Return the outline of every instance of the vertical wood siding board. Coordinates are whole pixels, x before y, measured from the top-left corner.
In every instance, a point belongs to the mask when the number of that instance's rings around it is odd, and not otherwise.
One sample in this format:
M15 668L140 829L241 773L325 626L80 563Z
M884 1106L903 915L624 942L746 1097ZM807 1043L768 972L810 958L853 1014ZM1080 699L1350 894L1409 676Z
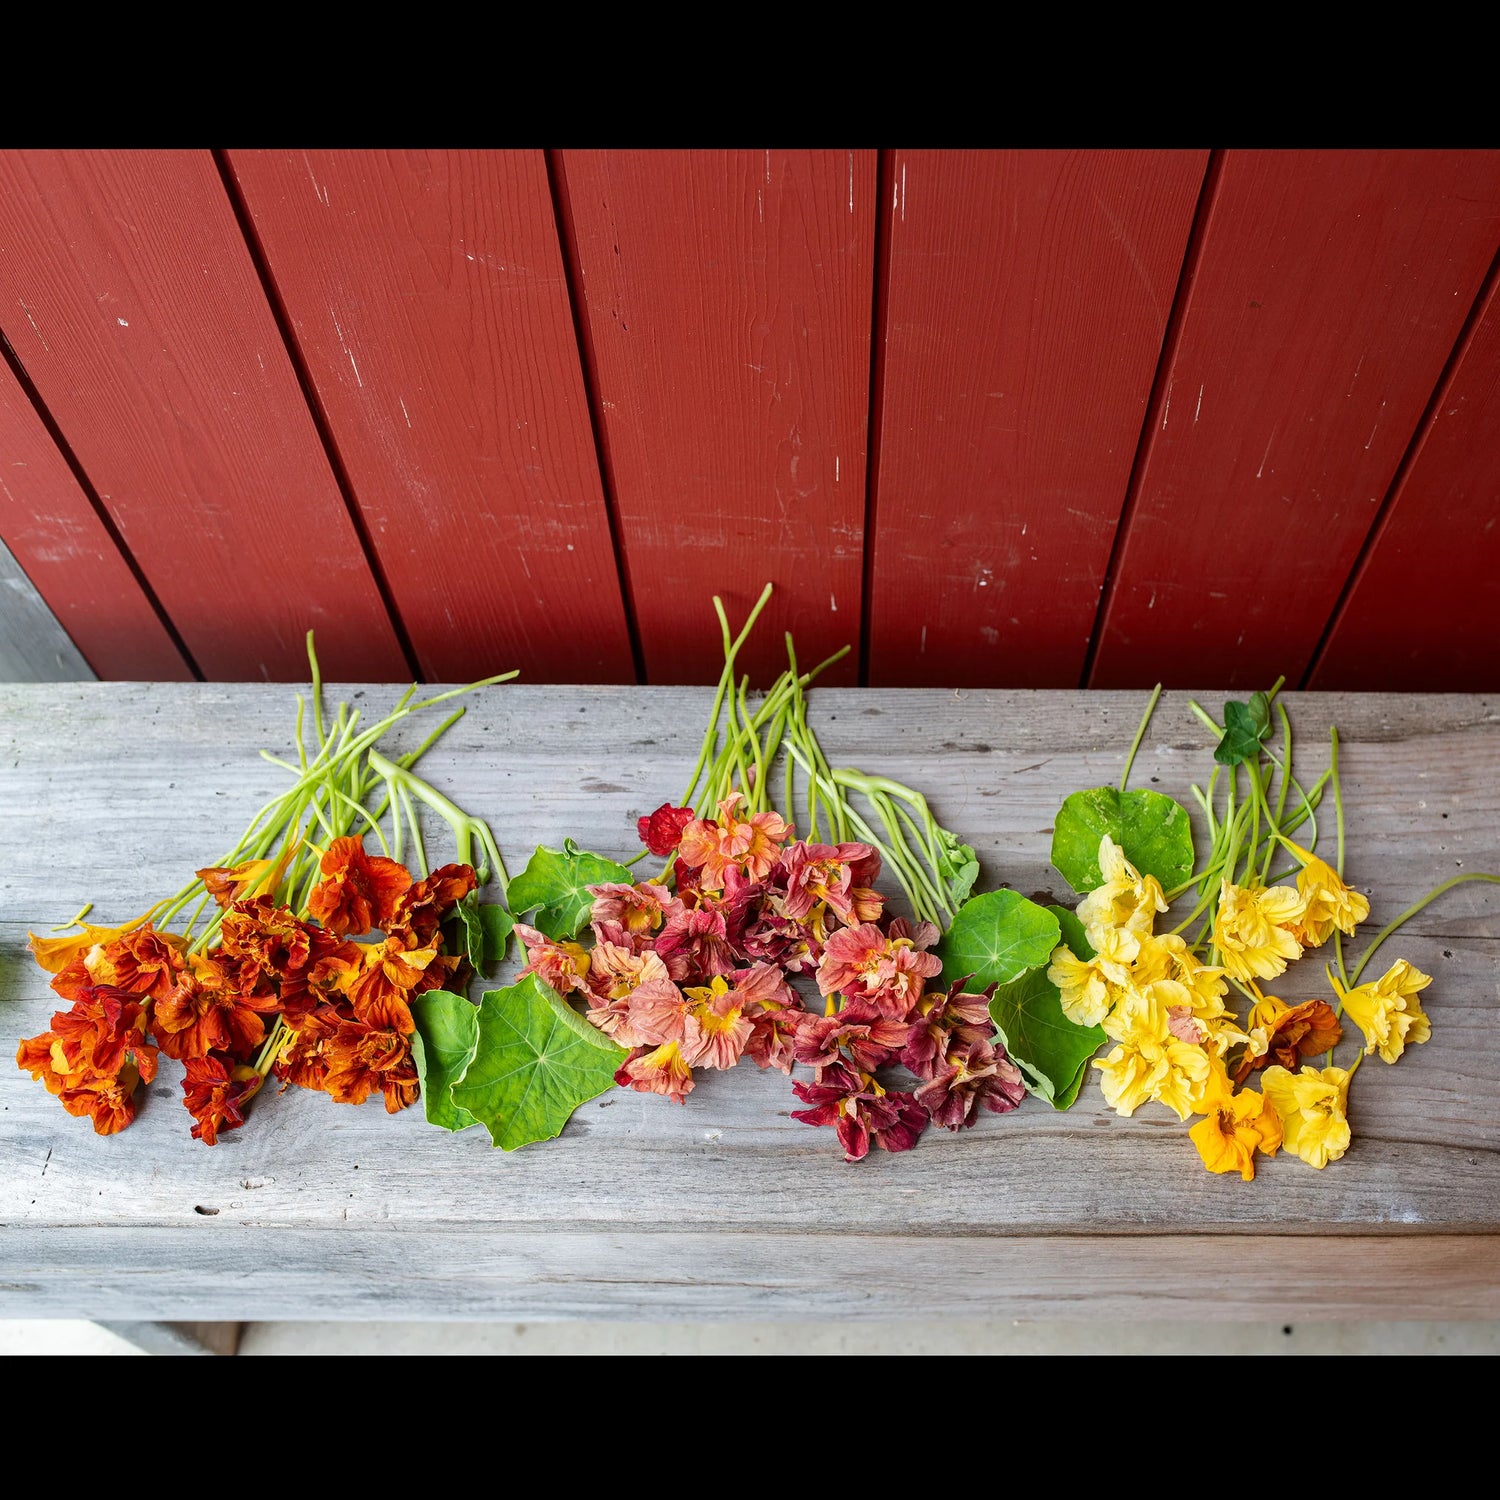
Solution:
M630 682L634 677L626 620L590 421L551 184L542 151L276 151L231 151L230 161L368 534L426 676L440 680L464 679L517 666L532 680Z
M408 670L414 680L421 680L420 661L412 644L354 492L353 485L294 330L259 233L244 198L227 151L214 150L215 163L284 346L344 506Z
M1328 628L1307 678L1311 687L1345 684L1354 689L1500 691L1500 504L1500 451L1494 436L1500 429L1500 257L1498 253L1482 290Z
M562 153L577 241L584 304L597 361L599 395L648 675L652 681L714 681L722 665L710 600L719 592L732 619L742 619L768 577L778 589L740 664L755 683L766 681L786 664L782 631L794 632L800 659L815 660L858 638L861 612L875 163L872 151L568 151ZM858 662L852 654L828 678L855 682Z
M1500 230L1500 153L1489 151L1231 151L1168 387L1131 526L1125 540L1090 685L1099 687L1215 680L1234 686L1256 686L1281 673L1299 681L1387 493L1493 257Z
M361 680L399 675L405 666L339 497L212 158L199 150L0 152L0 307L21 310L9 323L17 354L149 584L205 675L216 678L305 678L305 630L314 626L327 675Z
M1137 437L1135 454L1105 573L1099 590L1097 607L1078 687L1090 687L1103 629L1115 591L1123 550L1139 504L1141 484L1159 425L1169 378L1191 300L1196 270L1200 262L1204 242L1210 226L1223 163L1223 150L1210 151L1199 193L1142 423Z
M891 248L891 207L887 202L891 189L891 170L895 153L887 149L878 152L875 191L876 213L874 255L875 271L871 302L871 339L865 511L862 603L859 648L859 684L866 687L872 680L871 657L879 525L878 494L885 379Z
M891 246L875 591L872 601L872 682L888 684L1071 686L1079 679L1207 160L1206 151L897 151L890 172Z
M5 356L0 362L0 538L95 675L108 679L192 680L194 669L79 467L50 420L4 333L0 331Z
M598 362L584 303L581 267L562 152L548 149L546 156L549 182L551 186L558 233L568 285L568 299L588 408L601 488L618 578L636 684L645 686L647 678L633 583L624 542L607 429L600 403Z

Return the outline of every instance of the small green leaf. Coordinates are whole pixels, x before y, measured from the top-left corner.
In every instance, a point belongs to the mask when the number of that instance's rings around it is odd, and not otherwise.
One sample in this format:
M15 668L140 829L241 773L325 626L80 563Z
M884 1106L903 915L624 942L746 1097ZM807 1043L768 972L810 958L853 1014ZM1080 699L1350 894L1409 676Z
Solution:
M1007 982L1048 959L1061 937L1055 916L1012 890L998 890L971 897L960 909L937 950L944 963L942 981L946 986L965 975L975 976L969 988L976 993L992 982Z
M1258 757L1262 743L1269 737L1271 730L1269 699L1265 693L1257 691L1247 704L1236 701L1226 702L1224 717L1225 728L1220 741L1214 752L1214 758L1219 763L1232 766Z
M509 911L517 917L537 907L534 925L553 940L571 939L588 922L593 900L585 887L599 883L632 883L631 872L622 865L592 853L579 850L570 838L561 851L539 846L525 869L508 886Z
M577 1107L612 1086L615 1072L628 1055L529 974L517 984L484 994L479 1010L476 1052L460 1082L452 1087L453 1104L471 1113L489 1132L494 1145L508 1151L557 1136Z
M990 1003L990 1012L1010 1054L1031 1083L1031 1090L1060 1110L1068 1108L1075 1100L1086 1076L1087 1063L1106 1037L1101 1027L1081 1027L1070 1021L1062 1010L1059 992L1047 976L1045 963L998 987ZM1093 951L1075 914L1059 906L1045 908L1057 920L1062 941L1080 958L1092 957Z
M477 891L470 891L457 903L456 912L459 920L465 954L472 968L477 972L482 968L485 957L485 930L480 917Z
M1051 853L1052 863L1076 891L1083 894L1101 885L1103 877L1097 860L1102 837L1108 834L1140 873L1154 876L1166 891L1182 884L1193 872L1194 853L1191 823L1186 809L1172 798L1144 788L1120 793L1117 788L1107 786L1073 792L1063 803L1056 820Z
M515 921L509 910L497 903L482 903L478 909L479 918L483 927L484 939L483 957L487 965L499 963L506 955Z
M421 1081L424 1110L428 1122L453 1132L477 1123L471 1113L453 1103L449 1093L453 1084L462 1077L475 1054L478 1038L478 1010L464 997L440 990L429 990L413 998L409 1004L417 1027L412 1039L413 1056Z
M960 842L957 836L946 830L938 829L939 852L938 872L947 885L950 904L955 911L968 897L978 876L980 867L973 848Z

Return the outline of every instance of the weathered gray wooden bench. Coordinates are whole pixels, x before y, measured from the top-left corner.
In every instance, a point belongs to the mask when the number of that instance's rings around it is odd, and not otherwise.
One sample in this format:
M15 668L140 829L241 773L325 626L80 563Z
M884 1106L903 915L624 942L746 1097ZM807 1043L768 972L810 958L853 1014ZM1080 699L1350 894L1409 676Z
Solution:
M1372 1058L1354 1083L1351 1153L1319 1174L1283 1154L1249 1183L1205 1173L1182 1124L1155 1105L1124 1121L1105 1110L1093 1082L1066 1115L1037 1100L958 1135L931 1131L913 1153L845 1165L829 1133L793 1122L786 1080L748 1067L705 1076L686 1106L616 1090L583 1107L559 1140L503 1155L476 1129L454 1137L428 1126L417 1109L391 1119L376 1100L356 1110L298 1090L257 1100L249 1124L209 1150L189 1138L174 1065L166 1064L134 1126L102 1140L8 1062L17 1038L46 1029L54 1001L24 939L95 900L94 920L133 916L227 846L285 776L255 753L288 748L293 690L277 686L73 684L0 688L0 930L6 1063L0 1067L0 1315L132 1320L921 1318L941 1316L1500 1317L1500 888L1471 883L1431 906L1388 948L1436 977L1425 996L1434 1038L1391 1069ZM1065 893L1047 858L1053 814L1067 791L1117 780L1144 694L815 690L810 703L832 762L888 772L928 791L939 818L977 846L985 885ZM681 792L707 713L707 690L505 686L484 692L423 767L434 782L491 823L514 870L536 844L565 838L619 857L635 851L634 818ZM1482 697L1291 696L1300 759L1326 764L1326 724L1339 724L1349 813L1348 873L1373 900L1370 932L1440 880L1466 869L1500 870L1500 702ZM1180 693L1165 695L1132 778L1183 798L1204 770L1208 741ZM394 701L394 688L330 688L372 710ZM1304 963L1288 999L1319 993L1321 965Z

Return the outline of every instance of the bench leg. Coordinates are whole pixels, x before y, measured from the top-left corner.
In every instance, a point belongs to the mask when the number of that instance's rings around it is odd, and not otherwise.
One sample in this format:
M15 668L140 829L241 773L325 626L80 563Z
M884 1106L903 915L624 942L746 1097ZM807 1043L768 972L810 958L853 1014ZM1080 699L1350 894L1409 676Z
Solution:
M97 1320L98 1325L149 1354L158 1355L234 1355L237 1350L242 1324L237 1322L117 1322Z

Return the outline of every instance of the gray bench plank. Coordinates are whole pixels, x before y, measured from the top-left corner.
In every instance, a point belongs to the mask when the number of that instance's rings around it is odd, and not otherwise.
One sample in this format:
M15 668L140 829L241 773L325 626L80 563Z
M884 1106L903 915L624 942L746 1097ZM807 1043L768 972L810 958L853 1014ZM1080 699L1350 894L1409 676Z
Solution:
M0 1072L0 1312L185 1319L259 1316L631 1316L766 1316L765 1306L721 1288L651 1290L651 1261L721 1253L772 1278L776 1312L828 1311L824 1236L850 1277L879 1272L891 1289L879 1317L952 1308L954 1287L890 1270L893 1243L918 1267L951 1242L969 1242L988 1304L1057 1310L1036 1248L1144 1235L1159 1307L1075 1256L1113 1310L1204 1312L1208 1296L1162 1283L1175 1257L1191 1273L1207 1234L1244 1236L1242 1249L1329 1232L1359 1237L1347 1298L1379 1296L1417 1234L1422 1258L1453 1242L1445 1315L1487 1302L1473 1288L1500 1232L1500 888L1470 884L1428 909L1389 948L1437 977L1427 997L1435 1038L1390 1069L1371 1059L1353 1090L1354 1149L1321 1174L1285 1157L1264 1164L1253 1185L1204 1173L1182 1125L1153 1105L1128 1122L1104 1110L1095 1085L1064 1115L1035 1100L958 1136L931 1132L913 1154L845 1165L827 1133L795 1123L786 1081L747 1067L705 1077L685 1107L616 1090L583 1108L559 1140L504 1156L476 1130L454 1138L372 1104L354 1110L299 1091L257 1101L250 1123L210 1151L191 1140L170 1062L135 1126L103 1141L8 1063ZM21 952L26 927L43 928L95 899L95 920L132 916L234 840L249 813L285 780L255 750L287 750L292 690L268 685L93 684L0 688L0 1002L7 1041L45 1029L53 1004L42 973ZM976 844L987 884L1066 894L1047 862L1052 818L1066 791L1116 780L1144 694L823 690L810 701L829 756L923 786L941 819ZM572 836L608 855L634 852L634 818L681 791L709 703L706 690L531 687L512 684L484 693L425 765L434 782L491 823L514 870L535 844ZM1350 817L1348 869L1372 900L1371 932L1432 884L1464 869L1500 870L1500 704L1479 696L1290 695L1301 769L1326 765L1326 723L1339 723ZM1161 704L1132 779L1181 796L1206 763L1206 735L1175 692ZM371 1282L315 1285L320 1243L348 1262L407 1267L384 1294ZM1284 998L1318 994L1322 964L1303 963ZM588 1267L598 1253L618 1263L620 1284L602 1295ZM330 688L375 713L395 688ZM265 1302L266 1267L303 1267ZM1243 1277L1251 1257L1225 1247Z

